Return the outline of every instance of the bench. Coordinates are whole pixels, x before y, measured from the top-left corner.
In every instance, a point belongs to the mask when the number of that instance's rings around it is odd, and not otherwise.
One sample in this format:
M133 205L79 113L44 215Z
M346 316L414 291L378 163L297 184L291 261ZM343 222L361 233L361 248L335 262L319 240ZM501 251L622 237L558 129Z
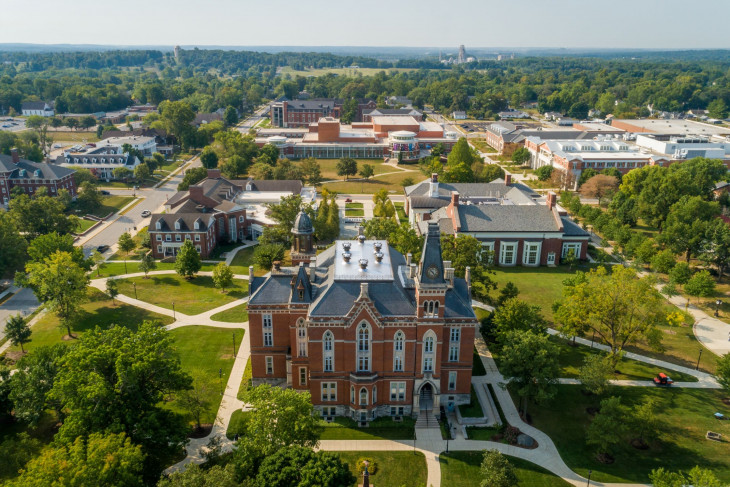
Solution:
M706 439L717 441L721 441L722 439L722 434L710 431L709 430L706 434Z

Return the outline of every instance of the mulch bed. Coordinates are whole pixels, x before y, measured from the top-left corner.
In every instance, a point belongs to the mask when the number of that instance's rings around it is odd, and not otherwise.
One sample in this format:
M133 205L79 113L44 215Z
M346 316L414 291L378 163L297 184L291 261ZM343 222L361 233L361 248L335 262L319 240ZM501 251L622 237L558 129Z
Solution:
M214 424L202 424L200 429L194 428L192 432L187 436L194 439L203 438L209 435L212 430Z

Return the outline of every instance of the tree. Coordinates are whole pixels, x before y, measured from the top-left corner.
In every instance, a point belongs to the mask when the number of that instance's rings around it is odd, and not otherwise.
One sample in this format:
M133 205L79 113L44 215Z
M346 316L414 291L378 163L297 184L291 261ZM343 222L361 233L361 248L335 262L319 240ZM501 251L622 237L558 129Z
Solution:
M524 331L529 331L538 334L544 334L546 331L546 324L544 319L541 314L540 307L515 298L510 298L506 300L495 310L493 320L495 337L500 345L504 343L510 333L515 330Z
M230 267L223 262L221 262L213 269L213 273L212 278L215 286L225 293L227 288L231 286L233 282L233 273Z
M458 165L463 164L469 167L476 161L476 157L466 138L461 137L453 147L447 158L447 167L451 168Z
M274 170L273 166L263 162L257 162L251 166L248 171L251 178L262 180L268 180L273 179Z
M408 178L403 179L400 184L402 187L406 188L406 187L414 185L415 183L414 179L410 177L406 177Z
M302 173L308 184L315 186L318 185L322 181L321 170L320 166L316 159L311 157L309 158L305 158L301 163L301 167Z
M112 172L113 177L118 180L122 180L126 182L129 178L133 176L133 172L129 169L125 167L115 167Z
M310 448L317 447L322 428L311 402L310 393L266 385L261 385L256 387L248 389L244 394L243 400L252 407L246 423L246 437L270 451L275 451L281 448L293 445Z
M194 185L203 180L207 178L207 169L203 167L195 167L187 170L182 180L178 186L178 191L184 191L188 190L191 185Z
M717 218L714 222L710 222L706 231L706 236L709 244L701 252L700 256L701 260L707 264L715 266L718 272L718 280L722 279L725 270L730 264L730 228L724 220Z
M149 167L146 163L140 163L134 170L134 176L138 181L142 182L147 179L151 176L151 171Z
M26 119L26 126L34 131L38 139L38 143L45 157L50 153L50 151L53 141L52 137L48 135L49 118L37 115L33 115Z
M115 299L117 295L118 297L119 292L117 283L115 279L108 278L106 282L106 290L107 294L112 300L115 306Z
M166 130L176 138L184 151L187 145L187 137L193 130L191 123L195 118L195 113L187 102L183 101L170 101L166 100L159 104L160 120Z
M667 471L663 468L652 470L649 476L651 483L656 487L684 487L688 486L699 487L722 487L723 483L719 481L713 472L707 469L700 468L699 466L695 466L688 473Z
M270 217L277 222L276 226L265 229L264 233L267 238L272 237L268 243L281 243L289 247L291 241L291 230L300 211L304 211L310 218L314 224L315 234L318 230L314 210L310 204L304 204L300 195L291 195L281 198L279 204L268 204L267 207L270 211Z
M196 430L200 431L202 429L201 422L202 415L210 408L211 404L209 387L206 381L196 376L192 383L192 388L181 392L178 402L183 409L187 411L190 416L196 423Z
M499 296L497 300L497 306L502 306L506 301L510 299L515 298L519 295L519 290L515 284L510 281L508 281L499 292Z
M599 174L595 169L591 168L587 168L583 170L582 169L581 174L578 182L578 186L582 186L586 182L592 178Z
M267 243L263 244L261 243L254 249L253 261L260 269L269 270L272 268L273 262L283 260L285 251L285 249L283 245L272 243Z
M195 248L191 240L186 240L180 248L175 261L175 269L178 274L188 280L194 278L202 265L200 253Z
M529 150L525 147L520 147L513 152L512 157L512 161L517 165L522 165L529 161L531 157Z
M42 346L35 348L31 354L24 355L17 363L17 371L10 380L11 389L10 398L14 406L14 413L16 418L33 426L37 424L44 412L49 409L53 410L59 419L63 418L61 403L51 396L50 392L54 384L61 365L61 360L69 347L59 343L51 346Z
M219 162L218 156L211 146L206 146L202 151L200 155L200 159L203 167L207 169L213 169L217 167Z
M244 173L248 167L248 164L244 158L238 155L234 155L219 164L220 169L223 176L230 179L236 179L239 175Z
M673 253L669 249L665 249L655 254L651 259L650 264L652 269L657 272L661 273L668 274L676 264L676 260Z
M464 163L460 163L452 165L448 165L440 180L447 183L463 183L474 182L475 178L474 173L470 166Z
M140 262L138 266L138 269L144 272L145 276L144 277L146 280L148 277L148 273L153 270L157 268L156 262L150 252L142 254Z
M189 429L184 418L162 406L164 397L191 388L191 379L183 370L171 334L157 323L144 322L136 330L116 325L104 330L97 328L81 336L78 342L65 353L51 393L68 413L54 440L62 442L71 441L80 436L110 430L126 433L134 443L140 445L147 456L145 471L148 476L156 476L164 461L177 452L186 441Z
M274 166L278 160L280 155L280 151L278 147L272 144L266 143L259 151L259 155L257 159L258 162L262 162Z
M144 487L143 474L145 456L140 446L134 445L124 433L93 433L88 438L82 437L76 438L73 443L63 444L54 444L43 449L38 457L32 459L21 472L20 476L10 483L15 487L28 487L40 485L74 486L93 485L101 485L113 487Z
M605 392L609 384L609 379L612 373L611 365L602 354L590 354L584 358L583 366L579 370L579 380L583 387L592 394L601 395Z
M707 298L713 296L715 292L715 282L708 270L701 270L693 275L685 285L684 288L685 293L698 299L698 304L701 297Z
M13 271L21 267L26 255L27 242L20 233L17 225L9 213L5 212L0 212L0 276L8 275Z
M692 276L692 272L687 262L678 262L669 272L669 276L670 282L680 286L682 286L686 284Z
M336 171L338 176L344 176L346 181L349 176L353 176L357 174L357 161L349 157L340 159L336 165Z
M20 346L21 350L21 353L25 353L22 345L30 341L31 330L26 321L20 314L17 314L9 317L6 322L4 331L6 336L14 346Z
M637 262L645 265L650 264L653 258L657 253L657 249L652 239L647 238L642 240L638 247L634 249L633 253Z
M125 233L121 234L117 242L119 250L125 253L125 275L127 272L127 266L126 262L128 259L129 253L135 249L137 245L135 241L128 232L123 232Z
M362 168L360 169L359 173L363 178L368 179L374 175L374 168L372 165L368 164L363 164Z
M699 255L706 245L708 235L713 227L713 223L720 212L719 203L706 201L699 196L685 196L672 206L664 224L662 232L657 239L677 254L684 254L687 263L693 255Z
M86 181L81 184L81 190L77 197L77 201L80 207L84 209L87 212L92 212L98 209L102 203L102 195L98 188L93 183Z
M635 270L615 265L610 274L603 266L584 274L574 285L563 285L563 298L554 311L554 316L562 333L567 336L575 336L587 331L592 331L610 347L611 366L615 369L625 346L644 340L654 347L659 347L661 333L657 327L665 321L666 315L663 299L654 288L654 281L649 278L637 278Z
M627 419L629 412L626 407L621 404L621 398L613 396L601 401L600 406L600 411L595 417L591 423L586 433L586 444L597 446L597 453L602 457L609 456L615 447L621 442L628 431L629 425Z
M45 303L47 309L55 314L59 319L61 326L66 328L68 335L72 338L72 320L77 313L81 302L86 299L87 288L89 281L86 271L75 263L71 255L66 252L56 252L41 262L33 262L26 266L27 276L16 276L16 280L22 287L30 287L40 302Z
M231 464L225 466L215 465L209 468L204 468L199 465L190 463L186 466L184 470L173 473L167 477L162 479L157 483L157 487L237 487L241 484L237 481L233 465Z
M548 339L546 334L537 334L531 331L516 329L506 333L501 343L501 350L500 354L503 358L501 366L501 371L508 383L523 401L522 411L525 418L527 417L527 408L530 398L538 403L548 400L554 397L557 392L558 376L560 372L557 349Z
M579 191L583 196L591 198L597 198L599 206L601 205L601 199L607 196L614 194L619 188L619 182L617 178L607 175L599 174L592 177L582 184Z
M639 441L645 444L650 442L657 437L661 426L660 422L656 415L657 401L654 397L649 396L644 399L642 403L635 405L630 416L632 420L632 433L636 434Z
M374 217L390 218L394 218L396 210L394 206L388 195L387 190L383 189L374 194L373 199L374 204L373 213Z
M718 119L725 119L728 113L728 109L726 104L723 99L719 98L710 102L707 107L708 111L710 117Z
M717 361L717 368L715 376L718 382L726 390L724 391L730 392L730 352L720 357Z
M226 126L230 127L235 126L238 122L238 114L236 110L233 106L227 106L223 118Z
M65 214L65 207L60 200L46 196L37 196L31 199L27 194L22 195L11 198L9 205L9 215L14 221L19 231L30 241L38 236L56 232L61 235L71 233L78 224Z
M87 182L95 184L99 181L90 170L86 168L80 167L74 167L74 171L73 178L75 183L77 187L80 187L82 183Z
M483 479L480 484L480 487L515 487L520 484L515 473L514 468L507 458L497 450L493 449L484 451L480 469Z
M540 181L546 181L550 179L552 175L554 169L552 165L546 165L542 166L535 170L536 175Z
M258 485L270 487L290 487L295 486L306 487L337 487L351 485L356 480L345 463L334 453L322 451L315 452L311 449L298 446L286 446L265 458L261 464L256 477Z

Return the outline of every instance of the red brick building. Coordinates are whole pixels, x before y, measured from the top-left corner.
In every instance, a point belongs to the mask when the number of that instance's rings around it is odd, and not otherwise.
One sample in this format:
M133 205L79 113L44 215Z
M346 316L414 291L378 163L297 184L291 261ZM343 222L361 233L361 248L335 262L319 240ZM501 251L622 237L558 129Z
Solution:
M403 256L384 241L366 240L364 236L355 241L340 241L313 259L308 267L281 268L276 266L268 277L250 277L249 318L253 383L285 384L295 389L310 391L315 408L325 417L347 416L363 423L380 416L427 415L438 414L439 406L469 403L472 357L477 320L471 307L470 280L455 278L450 263L442 260L438 225L431 225L425 242L420 263L411 262L411 255Z
M78 194L73 176L74 170L53 164L39 163L20 158L17 149L11 149L11 156L0 154L0 203L5 206L9 203L11 189L16 187L21 188L25 194L33 195L42 187L46 188L48 196L56 196L61 189L67 190L73 198Z

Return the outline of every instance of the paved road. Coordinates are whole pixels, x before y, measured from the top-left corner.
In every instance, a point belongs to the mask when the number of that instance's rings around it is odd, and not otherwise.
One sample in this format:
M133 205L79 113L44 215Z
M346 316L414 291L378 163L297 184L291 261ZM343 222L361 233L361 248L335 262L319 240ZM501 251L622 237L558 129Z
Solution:
M34 294L30 289L25 288L20 290L13 296L0 305L0 339L4 334L4 327L8 318L19 313L27 315L33 312L39 304Z

